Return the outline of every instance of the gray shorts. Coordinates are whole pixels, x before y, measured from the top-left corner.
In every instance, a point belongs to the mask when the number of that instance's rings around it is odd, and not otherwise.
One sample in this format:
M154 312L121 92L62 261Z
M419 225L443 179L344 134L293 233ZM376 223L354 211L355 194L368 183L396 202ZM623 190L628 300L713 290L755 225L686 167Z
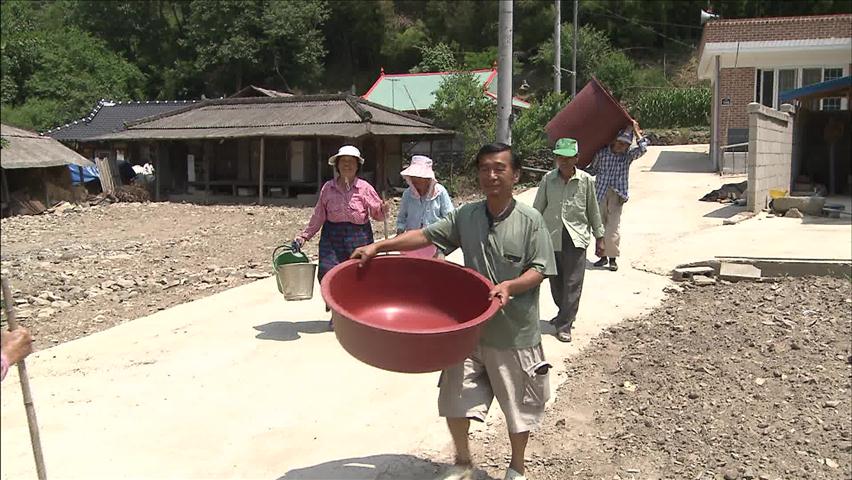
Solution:
M519 433L535 430L539 425L544 412L545 405L550 396L549 373L550 364L545 361L542 346L539 344L533 347L520 349L498 349L480 346L463 362L443 371L439 382L440 390L438 404L440 416L450 418L469 418L483 422L495 396L505 416L509 433Z

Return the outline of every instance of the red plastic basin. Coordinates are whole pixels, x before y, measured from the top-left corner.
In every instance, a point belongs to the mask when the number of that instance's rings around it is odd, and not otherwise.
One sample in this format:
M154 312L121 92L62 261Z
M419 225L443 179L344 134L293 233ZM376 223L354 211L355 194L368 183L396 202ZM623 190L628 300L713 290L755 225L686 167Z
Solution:
M326 274L321 285L322 296L331 309L335 333L339 342L351 355L372 366L391 371L413 373L438 371L460 362L477 346L482 325L499 310L499 301L487 299L493 284L477 272L445 261L397 255L375 257L362 268L355 259L341 263Z
M577 140L579 146L578 165L583 168L591 162L596 152L608 144L616 137L620 130L630 125L632 120L630 116L599 82L593 78L564 108L551 119L545 127L549 142L552 147L559 138L573 138Z

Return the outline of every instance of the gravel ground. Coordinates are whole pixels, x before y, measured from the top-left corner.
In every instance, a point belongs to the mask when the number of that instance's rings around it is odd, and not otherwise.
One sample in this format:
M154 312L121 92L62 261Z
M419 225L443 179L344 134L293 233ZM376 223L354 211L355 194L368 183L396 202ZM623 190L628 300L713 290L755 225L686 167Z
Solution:
M246 206L208 206L174 203L117 203L31 216L21 216L2 219L2 269L8 273L19 321L33 333L37 350L71 340L169 307L200 298L271 275L271 254L276 245L290 242L307 223L313 208ZM305 246L306 253L316 259L318 236ZM376 239L383 236L383 222L373 222Z
M771 283L742 283L693 288L669 297L662 306L647 316L622 323L600 335L584 353L568 361L568 379L547 414L544 428L530 437L528 478L537 480L586 479L852 479L852 286L849 279L803 278ZM485 471L501 479L510 453L502 423L473 439L476 456Z

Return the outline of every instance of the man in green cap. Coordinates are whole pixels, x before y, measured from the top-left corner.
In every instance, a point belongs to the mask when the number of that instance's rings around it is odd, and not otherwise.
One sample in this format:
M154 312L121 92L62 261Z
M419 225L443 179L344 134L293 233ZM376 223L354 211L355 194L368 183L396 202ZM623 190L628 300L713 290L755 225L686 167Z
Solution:
M565 342L572 341L571 330L578 311L586 264L586 250L592 238L596 238L596 254L601 255L604 247L604 232L597 200L594 177L576 167L579 146L575 139L561 138L555 143L556 168L544 175L540 183L533 207L542 214L554 247L557 266L557 276L549 279L553 299L558 308L558 315L550 321L557 328L556 339Z

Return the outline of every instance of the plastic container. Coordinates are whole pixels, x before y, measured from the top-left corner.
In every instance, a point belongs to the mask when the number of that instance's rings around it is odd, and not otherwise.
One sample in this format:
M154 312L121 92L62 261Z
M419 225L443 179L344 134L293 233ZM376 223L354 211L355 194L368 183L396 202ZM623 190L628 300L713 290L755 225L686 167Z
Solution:
M413 373L437 371L461 362L478 344L481 326L499 310L499 300L488 300L488 293L493 287L492 283L475 271L445 261L398 255L385 255L373 259L360 268L357 260L346 261L333 268L323 279L321 286L323 298L331 309L335 333L340 344L354 357L372 366L391 371Z
M775 199L777 198L786 197L788 192L788 191L783 189L769 189L769 195L771 199Z
M621 130L631 124L632 120L630 116L599 82L594 78L558 113L552 118L545 127L549 142L552 147L559 138L573 138L577 140L579 148L578 163L579 167L585 167L591 162L596 152L613 141Z
M302 252L296 252L288 245L282 245L273 250L273 269L276 275L278 291L283 294L286 300L303 300L312 299L313 293L314 281L317 265L310 263L306 255Z

